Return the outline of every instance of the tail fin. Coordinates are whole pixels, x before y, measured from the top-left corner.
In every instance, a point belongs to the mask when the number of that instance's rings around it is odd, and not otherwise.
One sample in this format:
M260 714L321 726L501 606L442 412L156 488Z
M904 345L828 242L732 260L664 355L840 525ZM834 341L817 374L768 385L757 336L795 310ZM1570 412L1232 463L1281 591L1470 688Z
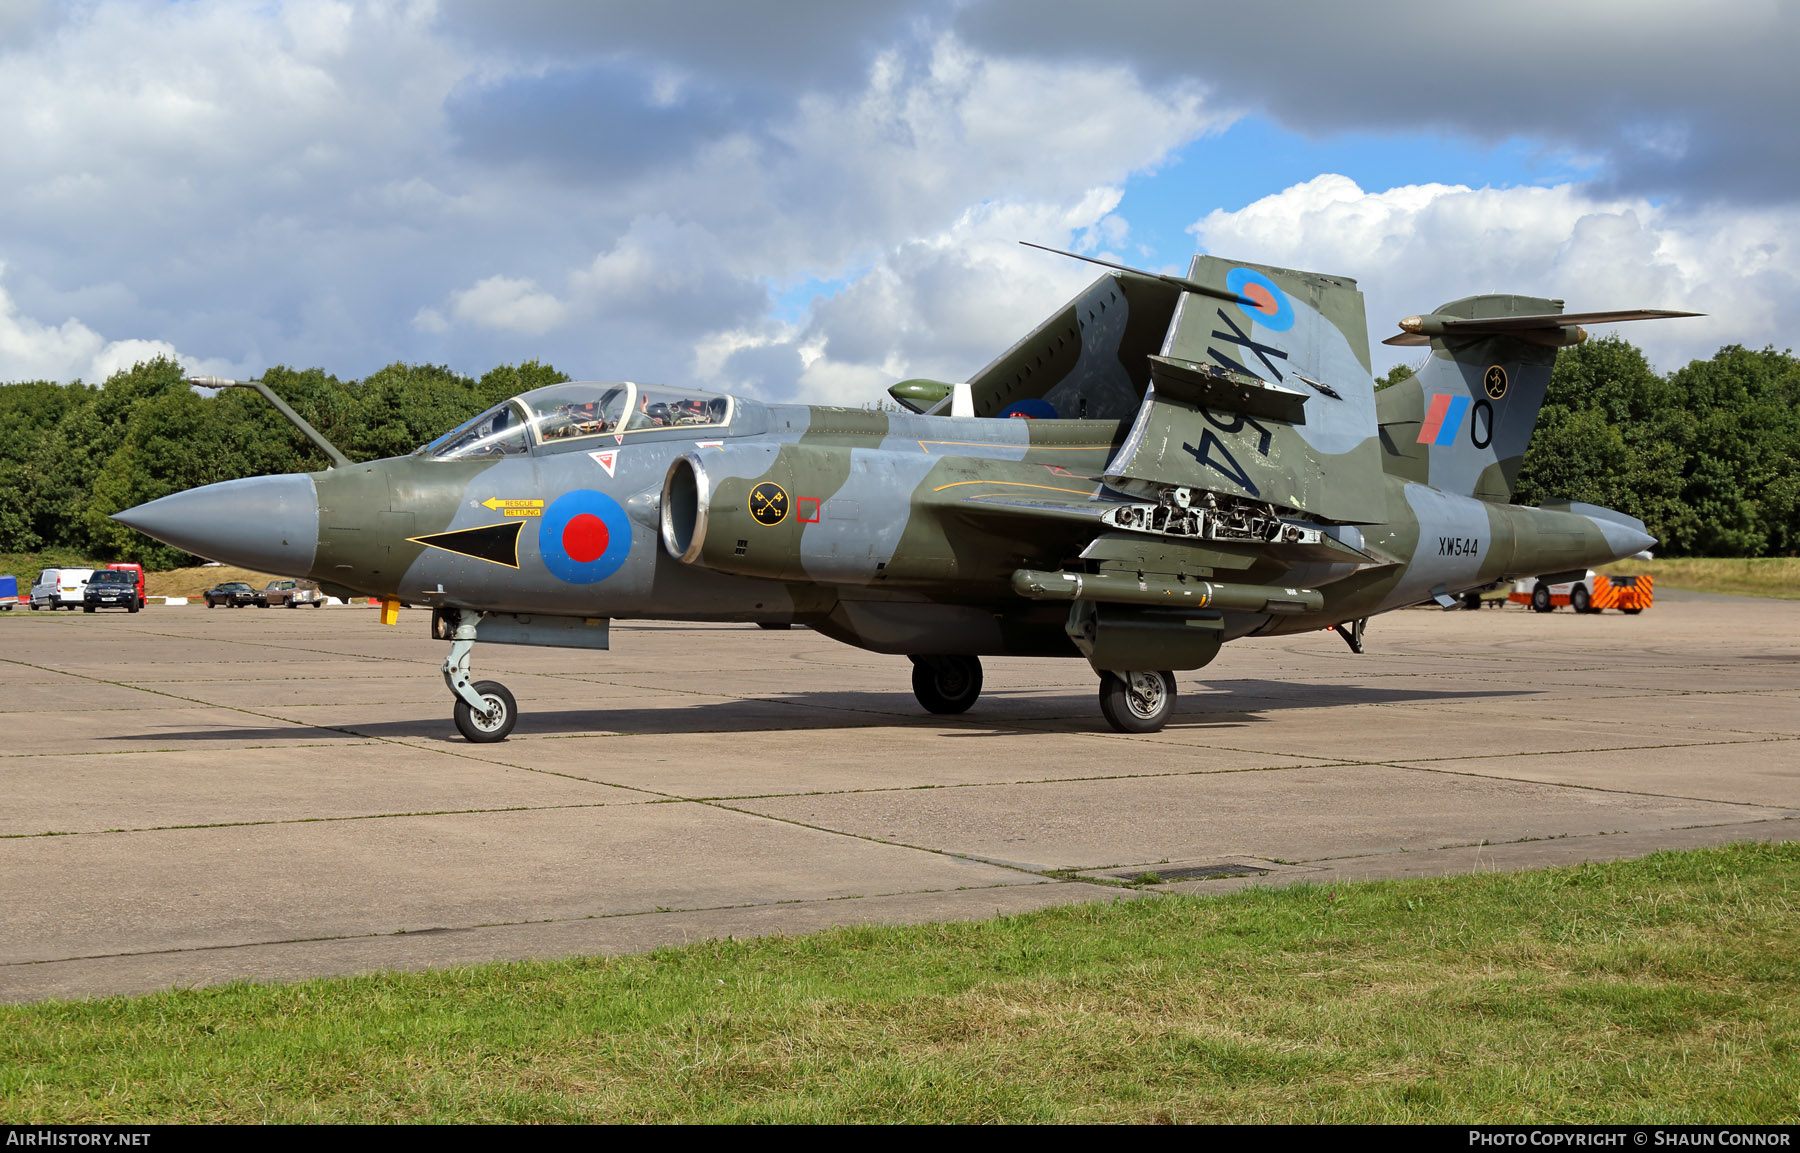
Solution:
M1558 349L1583 342L1588 334L1579 325L1698 315L1693 313L1641 309L1575 314L1563 313L1563 301L1512 295L1487 295L1464 298L1441 306L1434 313L1401 320L1402 333L1383 342L1388 345L1431 346L1429 361L1414 377L1376 393L1384 466L1388 473L1449 492L1499 503L1509 503L1544 398Z
M1499 503L1509 503L1546 391L1560 340L1553 345L1534 329L1521 332L1475 332L1451 336L1415 334L1404 343L1429 343L1432 351L1427 363L1412 377L1375 394L1385 469L1392 474L1445 491ZM1509 295L1468 297L1442 306L1432 315L1471 319L1561 314L1563 301Z
M1153 387L1127 438L1105 471L1110 484L1130 492L1133 484L1194 488L1343 523L1375 523L1387 518L1387 506L1362 298L1354 282L1345 278L1198 255L1193 260L1160 352L1149 364Z

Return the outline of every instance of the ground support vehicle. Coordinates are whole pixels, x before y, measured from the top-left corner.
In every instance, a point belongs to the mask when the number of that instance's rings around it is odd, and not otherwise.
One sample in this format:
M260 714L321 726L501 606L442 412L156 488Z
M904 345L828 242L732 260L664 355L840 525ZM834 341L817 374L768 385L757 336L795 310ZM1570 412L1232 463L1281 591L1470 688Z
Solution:
M52 568L43 570L29 592L33 611L43 608L66 608L71 610L83 604L84 588L95 570L87 568Z
M0 611L11 611L14 606L22 601L18 594L17 577L9 574L0 574Z
M204 591L203 598L208 609L223 605L234 608L258 603L258 593L246 582L225 582Z
M109 568L94 573L83 592L83 612L92 613L101 608L124 608L134 615L141 607L136 576L129 571Z
M283 578L271 581L258 595L256 603L260 607L285 606L289 608L296 608L306 605L322 608L326 598L314 582Z
M141 609L147 606L147 591L144 571L140 564L133 562L117 562L107 565L108 570L122 571L131 574L135 590L137 607Z
M1579 613L1596 613L1608 608L1615 608L1629 615L1635 615L1651 605L1653 597L1653 578L1647 574L1634 576L1611 576L1590 571L1580 580L1547 584L1536 578L1525 578L1516 582L1508 598L1509 602L1527 605L1534 611L1546 613L1566 605Z

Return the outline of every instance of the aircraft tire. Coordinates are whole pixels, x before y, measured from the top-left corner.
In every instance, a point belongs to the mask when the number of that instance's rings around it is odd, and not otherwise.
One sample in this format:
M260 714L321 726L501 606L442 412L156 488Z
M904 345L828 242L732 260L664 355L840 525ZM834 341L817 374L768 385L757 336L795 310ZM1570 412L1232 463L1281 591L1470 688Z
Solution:
M1122 676L1111 672L1102 673L1099 695L1101 711L1111 727L1120 733L1141 734L1161 731L1173 714L1177 693L1176 680L1172 671L1151 672L1129 671Z
M498 710L491 718L477 718L469 705L459 697L455 701L453 713L456 726L462 735L472 743L490 743L504 740L512 730L517 720L517 706L513 695L501 683L490 681L474 682L472 688Z
M791 623L781 622L767 622L757 622L759 629L774 631L786 631L792 628Z
M83 606L83 612L90 614L96 611L94 606Z
M966 712L978 698L984 682L979 658L971 656L952 656L946 657L912 658L914 665L912 680L915 697L928 712L941 715L951 715Z
M128 612L134 614L138 612L140 608L137 602L133 601L128 606Z
M1540 583L1532 592L1531 607L1535 612L1546 613L1552 612L1554 608L1548 588Z
M1639 608L1629 608L1620 610L1627 615L1637 615L1643 610Z
M1571 592L1570 604L1573 611L1579 614L1585 614L1591 611L1591 599L1584 585L1577 584Z

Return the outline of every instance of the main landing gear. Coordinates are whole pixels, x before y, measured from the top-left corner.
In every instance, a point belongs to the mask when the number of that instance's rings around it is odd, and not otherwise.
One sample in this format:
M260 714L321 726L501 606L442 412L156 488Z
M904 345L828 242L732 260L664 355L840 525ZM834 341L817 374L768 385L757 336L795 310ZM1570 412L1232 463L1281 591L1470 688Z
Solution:
M1121 733L1142 734L1157 732L1164 728L1173 713L1177 694L1176 680L1172 671L1110 671L1101 673L1099 700L1102 713L1112 728Z
M1131 734L1144 734L1162 730L1173 715L1177 694L1175 674L1165 671L1111 671L1100 674L1099 702L1102 713L1114 731ZM964 713L978 700L983 684L983 671L978 657L960 656L911 656L913 689L918 702L932 714L951 715Z
M448 629L453 644L442 669L445 680L455 697L453 712L455 724L463 736L472 743L490 743L504 740L514 728L518 716L515 698L504 685L494 681L472 681L470 671L471 656L476 637L476 626L472 617L446 611L441 614L441 629Z
M945 715L965 713L975 702L981 692L983 681L982 669L978 658L973 656L911 656L914 667L912 681L914 693L920 704L931 713Z

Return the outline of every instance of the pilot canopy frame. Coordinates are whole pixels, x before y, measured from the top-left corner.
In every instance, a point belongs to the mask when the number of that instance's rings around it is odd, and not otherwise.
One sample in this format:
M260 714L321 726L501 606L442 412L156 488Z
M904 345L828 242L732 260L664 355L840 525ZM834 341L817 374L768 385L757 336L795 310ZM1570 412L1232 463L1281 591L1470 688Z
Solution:
M576 382L544 387L510 398L417 450L416 454L440 461L526 454L534 449L556 452L602 436L619 442L646 433L680 430L689 433L724 433L737 413L735 398L702 390L662 386L641 386L633 382L602 383Z

